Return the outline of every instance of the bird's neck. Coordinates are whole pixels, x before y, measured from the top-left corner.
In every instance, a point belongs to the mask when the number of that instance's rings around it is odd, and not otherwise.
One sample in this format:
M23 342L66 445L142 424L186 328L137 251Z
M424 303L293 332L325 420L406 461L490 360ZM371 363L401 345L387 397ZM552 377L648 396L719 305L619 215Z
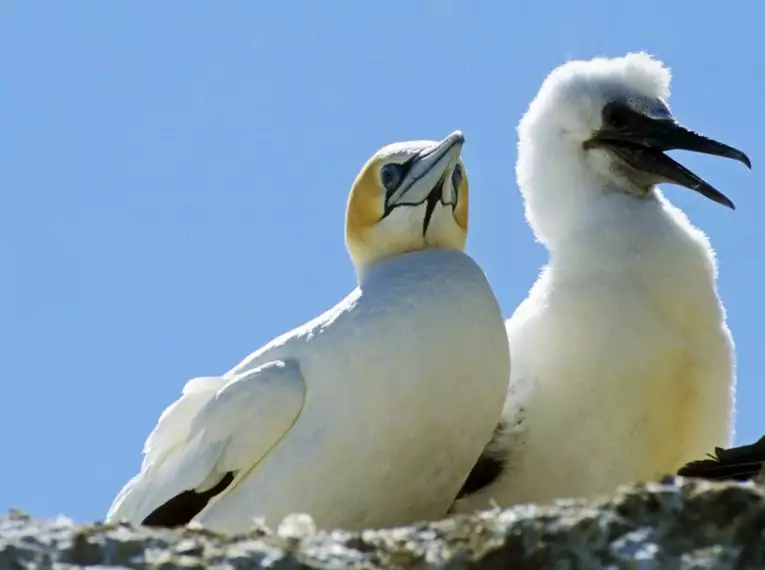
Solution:
M669 203L657 189L652 199L641 199L617 193L601 198L588 212L588 217L576 226L570 226L568 234L556 234L556 238L547 243L551 267L573 274L592 272L599 273L622 273L643 278L650 274L664 275L679 273L693 280L705 281L716 272L711 246L706 236L691 224L683 212Z
M435 247L427 247L374 258L364 262L354 261L355 270L359 287L363 288L365 284L372 280L387 276L394 273L398 274L405 273L425 265L438 264L455 257L464 257L464 252L458 249Z
M545 153L540 153L535 146L520 151L517 169L518 182L525 200L526 216L538 239L552 252L583 236L594 234L601 238L616 242L615 236L624 236L628 242L631 234L640 235L652 226L675 223L674 216L667 212L666 204L657 188L645 195L624 186L627 182L614 177L608 164L594 156L587 159L555 140L543 146ZM551 163L547 153L558 158Z
M560 220L554 230L549 232L549 238L546 244L551 252L566 247L570 244L584 240L594 240L608 244L628 244L657 232L661 233L669 226L676 225L676 221L670 212L666 211L657 191L646 197L641 198L615 191L605 191L600 196L586 196L568 210L569 215Z

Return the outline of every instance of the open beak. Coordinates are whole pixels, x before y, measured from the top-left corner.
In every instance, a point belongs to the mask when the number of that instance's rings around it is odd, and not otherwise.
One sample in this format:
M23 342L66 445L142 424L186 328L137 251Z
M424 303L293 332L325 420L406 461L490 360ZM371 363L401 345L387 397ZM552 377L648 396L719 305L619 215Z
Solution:
M628 119L621 128L607 127L600 130L585 146L590 147L598 146L608 149L636 171L647 174L659 182L673 183L695 191L720 204L735 210L733 202L727 197L698 176L665 154L663 152L679 149L730 158L741 162L751 169L751 163L746 154L739 150L689 130L672 119L655 119L630 109Z

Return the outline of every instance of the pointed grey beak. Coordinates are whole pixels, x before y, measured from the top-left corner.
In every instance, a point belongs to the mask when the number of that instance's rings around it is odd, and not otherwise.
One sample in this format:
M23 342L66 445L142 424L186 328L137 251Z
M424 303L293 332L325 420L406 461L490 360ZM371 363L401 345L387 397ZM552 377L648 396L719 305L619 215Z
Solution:
M426 149L413 158L409 165L405 178L397 189L388 198L386 206L390 209L403 205L419 205L426 201L432 192L441 187L441 183L449 168L457 162L466 139L460 130L453 132L440 142Z
M746 154L739 150L694 132L671 119L657 119L649 117L623 104L611 103L611 117L614 112L614 106L618 106L618 121L614 125L604 120L605 126L585 144L585 148L600 147L608 150L617 156L633 169L650 177L652 183L663 182L673 183L695 191L720 204L735 210L733 202L726 196L695 174L668 156L663 152L679 149L730 158L741 162L751 169L751 163ZM604 107L604 116L610 110Z

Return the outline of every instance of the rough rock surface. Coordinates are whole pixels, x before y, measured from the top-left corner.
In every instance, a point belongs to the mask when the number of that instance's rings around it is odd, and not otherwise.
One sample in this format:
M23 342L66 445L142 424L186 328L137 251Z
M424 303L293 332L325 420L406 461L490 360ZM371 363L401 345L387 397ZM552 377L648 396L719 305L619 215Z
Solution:
M30 568L74 568L86 566L105 568L218 569L272 568L281 569L378 569L482 568L487 570L568 569L748 569L765 568L765 491L758 483L710 483L669 478L665 482L621 488L612 498L596 502L564 501L548 507L524 506L452 518L444 521L391 530L367 531L360 534L314 532L305 517L291 517L274 533L257 527L247 535L225 537L194 526L177 531L160 531L121 525L78 526L67 519L35 520L17 512L0 519L0 570Z

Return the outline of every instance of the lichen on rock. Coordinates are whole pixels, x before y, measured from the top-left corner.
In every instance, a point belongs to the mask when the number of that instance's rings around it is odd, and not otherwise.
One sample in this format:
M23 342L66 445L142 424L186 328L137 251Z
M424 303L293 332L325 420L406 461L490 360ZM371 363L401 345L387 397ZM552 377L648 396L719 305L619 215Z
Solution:
M65 517L41 521L17 511L0 520L0 570L27 568L75 568L82 567L156 569L237 569L266 568L282 570L393 569L397 570L464 569L501 570L562 569L638 569L765 569L765 493L758 483L715 483L669 478L662 482L622 487L611 497L597 501L567 500L547 506L526 505L462 516L400 528L352 533L341 531L317 532L309 518L302 516L287 518L274 533L256 525L250 533L226 537L195 525L179 530L157 530L121 524L77 525Z

